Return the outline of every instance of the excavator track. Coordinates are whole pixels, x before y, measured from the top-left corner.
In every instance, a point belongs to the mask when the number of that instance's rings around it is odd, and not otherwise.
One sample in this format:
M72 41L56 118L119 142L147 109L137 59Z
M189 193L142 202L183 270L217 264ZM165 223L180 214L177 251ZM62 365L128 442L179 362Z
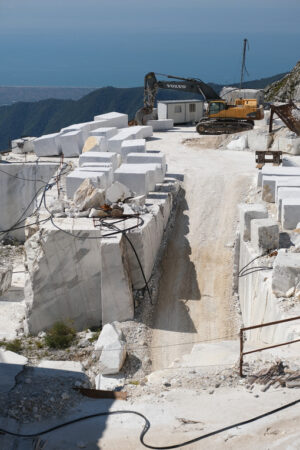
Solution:
M201 135L211 135L228 134L232 134L253 129L255 123L251 121L233 120L220 120L204 119L199 122L196 127L196 131Z

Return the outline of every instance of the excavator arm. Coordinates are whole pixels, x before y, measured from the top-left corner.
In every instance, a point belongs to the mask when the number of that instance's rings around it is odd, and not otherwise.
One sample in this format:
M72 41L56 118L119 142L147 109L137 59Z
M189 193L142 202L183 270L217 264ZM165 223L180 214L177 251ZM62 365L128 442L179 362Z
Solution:
M138 123L143 124L144 122L144 116L151 114L153 110L155 103L158 88L175 90L183 92L188 92L201 94L206 101L215 100L220 100L219 96L212 87L200 80L178 77L170 75L162 75L165 77L173 81L161 80L157 80L155 72L149 72L144 79L144 107L138 110L136 114L135 119Z

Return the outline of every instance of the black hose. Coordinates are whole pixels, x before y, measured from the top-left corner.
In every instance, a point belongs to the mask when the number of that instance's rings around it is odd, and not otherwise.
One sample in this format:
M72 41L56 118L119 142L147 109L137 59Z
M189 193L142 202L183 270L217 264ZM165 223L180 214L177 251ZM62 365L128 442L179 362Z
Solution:
M179 444L175 444L167 446L155 446L145 443L145 437L147 433L151 428L151 424L147 417L141 413L136 411L127 410L109 411L97 413L80 417L63 423L41 431L38 433L26 434L18 433L3 429L0 429L0 433L22 438L35 438L54 431L64 427L70 425L86 420L97 417L114 415L131 414L135 415L143 419L145 423L144 427L140 434L139 438L142 445L147 448L157 450L170 450L186 446L216 435L237 427L249 424L294 406L300 402L300 398L280 407L254 417L245 420L202 435L188 441L185 441Z

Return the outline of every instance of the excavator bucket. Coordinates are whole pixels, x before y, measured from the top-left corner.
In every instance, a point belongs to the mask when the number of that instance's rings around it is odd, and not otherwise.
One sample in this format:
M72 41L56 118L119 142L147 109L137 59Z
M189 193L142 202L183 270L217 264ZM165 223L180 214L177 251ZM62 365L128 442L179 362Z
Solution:
M294 103L290 101L290 103L279 106L271 105L271 112L270 119L269 132L272 132L273 121L273 117L274 113L283 121L288 128L299 136L300 136L300 111Z

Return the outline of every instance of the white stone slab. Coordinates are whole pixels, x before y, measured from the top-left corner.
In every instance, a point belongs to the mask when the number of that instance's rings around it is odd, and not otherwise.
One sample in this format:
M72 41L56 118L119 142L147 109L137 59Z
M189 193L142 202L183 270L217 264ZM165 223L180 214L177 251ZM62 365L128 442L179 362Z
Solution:
M256 252L261 255L267 252L267 251L277 249L279 246L279 228L277 223L271 219L267 218L265 219L253 219L251 222L251 243Z
M128 127L128 116L129 115L116 112L112 112L104 114L98 115L94 117L94 121L104 121L107 123L103 124L104 127L112 127L123 128Z
M284 251L280 251L277 256L275 260L273 265L272 280L272 289L274 294L278 297L285 296L288 291L292 288L296 288L296 287L300 281L300 253L285 253Z
M149 120L147 121L147 125L152 127L153 131L165 131L170 129L174 127L174 120L172 119L160 119L158 120Z
M80 154L82 150L82 131L78 130L80 131L72 131L68 133L61 134L59 137L59 140L64 157L78 157Z
M40 230L25 241L25 257L27 268L25 288L25 299L27 307L25 328L27 332L34 334L49 328L57 321L71 322L77 331L101 324L101 231L94 227L93 221L89 219L54 218L55 223L61 230L57 229L50 221L40 224Z
M8 392L15 386L16 382L16 376L24 369L24 365L26 365L29 360L25 357L10 351L7 351L0 349L0 393Z
M117 127L102 127L104 128L99 128L93 129L90 133L91 136L101 136L106 138L107 140L111 138L117 134L118 132L118 131Z
M124 140L121 145L121 155L123 162L126 162L126 157L128 153L138 152L141 153L145 153L146 149L146 143L145 139L133 139L129 140Z
M165 154L161 152L157 153L152 153L148 152L146 153L129 153L127 156L126 160L127 164L141 164L156 163L161 165L163 170L163 174L165 175L166 171L166 159Z
M79 166L81 166L85 163L89 163L93 162L98 163L108 163L112 164L113 170L116 170L118 166L118 161L117 154L112 152L86 152L79 156Z
M73 199L74 194L81 184L85 179L89 178L94 186L98 188L105 189L108 187L107 182L107 177L105 173L97 171L92 172L90 171L82 171L76 170L67 175L66 180L66 193L68 198Z
M298 187L281 187L278 189L277 206L277 219L280 223L282 219L281 213L282 211L282 201L283 199L292 198L299 198L300 200L300 182Z
M241 238L245 241L251 240L251 221L254 219L262 219L268 217L268 213L267 209L264 205L260 204L250 204L244 203L239 205L239 214L240 226Z
M289 230L295 229L300 221L300 201L299 197L297 198L286 198L282 200L281 213L282 225L284 229Z
M44 135L40 137L35 139L34 144L34 151L36 155L40 157L45 156L56 156L61 154L61 149L59 137L59 133L54 133L52 134Z
M102 239L101 250L102 261L101 284L102 312L102 323L106 324L116 320L119 321L132 320L134 317L134 307L128 263L126 257L126 247L124 241L125 238L121 235L108 239Z

